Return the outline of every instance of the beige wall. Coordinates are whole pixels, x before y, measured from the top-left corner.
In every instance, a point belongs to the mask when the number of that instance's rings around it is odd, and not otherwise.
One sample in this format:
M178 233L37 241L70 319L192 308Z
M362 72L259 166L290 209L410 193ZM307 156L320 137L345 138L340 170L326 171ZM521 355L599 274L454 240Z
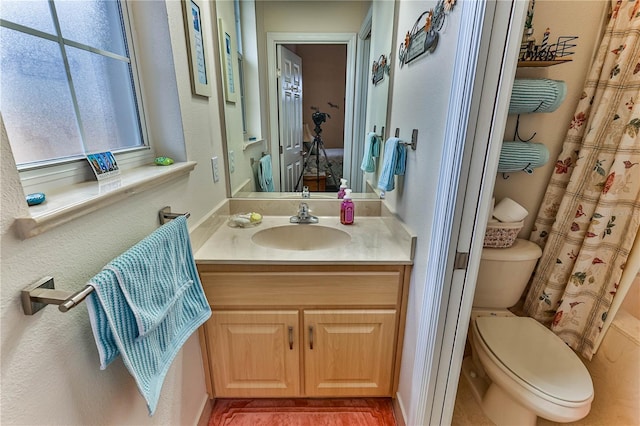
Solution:
M24 315L19 301L21 289L45 276L54 276L56 288L68 291L78 290L109 261L157 228L157 211L168 204L175 212L191 211L190 228L225 198L224 173L219 184L213 184L209 158L222 152L216 88L210 99L194 97L191 91L181 2L132 2L135 10L134 23L139 37L145 41L140 63L144 88L161 87L162 93L147 93L144 99L153 104L151 109L165 120L149 121L153 141L179 145L177 151L186 150L187 159L200 163L191 174L153 190L133 194L128 199L106 207L27 240L17 238L13 224L14 217L29 214L6 135L2 134L0 164L2 182L0 219L1 249L0 325L1 361L0 423L4 425L85 425L89 424L134 425L191 425L196 424L207 399L199 342L196 334L190 338L173 362L165 380L156 414L149 418L146 405L120 358L104 371L100 371L98 355L84 304L64 314L50 306L30 318ZM204 25L205 46L212 46L215 39ZM201 2L203 21L210 16L209 3ZM171 108L160 104L171 101Z
M533 24L536 40L540 41L546 28L550 28L551 34L550 39L555 40L558 36L575 35L579 37L572 62L545 68L519 68L515 78L546 78L565 81L567 85L567 95L565 101L554 113L521 114L519 133L525 139L536 133L533 142L543 143L549 149L550 157L546 166L535 169L531 176L523 172L510 173L508 179L503 179L502 175L497 176L494 194L497 202L504 197L509 197L521 204L528 210L529 214L525 221L525 225L519 235L522 238L528 238L557 158L560 152L568 126L575 111L595 49L601 37L601 24L608 1L574 0L570 1L538 0L535 4L535 8ZM513 140L516 117L510 115L504 138L507 141Z
M325 123L321 124L322 131L321 135L325 148L343 148L344 142L345 108L344 110L346 77L346 45L331 45L303 44L297 45L296 54L302 58L303 106L303 122L308 124L310 130L313 134L315 125L312 119L312 106L319 108L321 112L328 113L330 116ZM331 107L328 103L339 106L337 108Z
M363 19L369 7L370 2L366 1L297 1L259 1L255 4L259 7L262 6L264 31L269 32L358 32Z

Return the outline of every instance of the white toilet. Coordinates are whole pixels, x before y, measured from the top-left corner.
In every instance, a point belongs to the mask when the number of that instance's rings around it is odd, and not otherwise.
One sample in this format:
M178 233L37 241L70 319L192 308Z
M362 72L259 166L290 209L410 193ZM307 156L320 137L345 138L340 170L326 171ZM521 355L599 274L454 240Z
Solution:
M472 346L472 355L463 361L463 374L469 382L475 397L488 417L497 425L535 425L538 416L556 422L569 422L579 420L589 413L594 394L592 381L588 371L577 355L557 336L533 318L514 316L507 308L516 304L525 288L537 261L542 252L535 243L518 239L511 248L484 248L475 293L469 335Z

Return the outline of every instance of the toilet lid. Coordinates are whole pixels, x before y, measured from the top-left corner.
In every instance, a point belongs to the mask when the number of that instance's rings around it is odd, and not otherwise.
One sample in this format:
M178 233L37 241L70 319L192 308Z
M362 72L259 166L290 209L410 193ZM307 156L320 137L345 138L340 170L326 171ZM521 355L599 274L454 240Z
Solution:
M531 386L554 398L570 402L580 402L590 399L593 395L593 386L589 372L576 354L556 335L534 319L526 317L477 317L476 322L478 333L486 345L508 370Z

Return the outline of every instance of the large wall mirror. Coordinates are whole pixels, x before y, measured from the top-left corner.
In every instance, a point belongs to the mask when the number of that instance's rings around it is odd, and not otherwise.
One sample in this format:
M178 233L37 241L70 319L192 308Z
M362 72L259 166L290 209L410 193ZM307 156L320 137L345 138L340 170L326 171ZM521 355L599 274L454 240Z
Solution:
M278 1L231 0L215 2L219 44L220 106L225 124L226 138L226 162L230 196L237 197L258 195L268 197L298 196L304 186L308 186L314 196L334 198L343 177L355 192L373 196L375 173L364 173L361 168L366 136L374 130L381 136L386 124L391 74L385 72L372 74L373 63L380 63L382 57L388 65L394 58L393 45L395 2L387 0L357 1Z

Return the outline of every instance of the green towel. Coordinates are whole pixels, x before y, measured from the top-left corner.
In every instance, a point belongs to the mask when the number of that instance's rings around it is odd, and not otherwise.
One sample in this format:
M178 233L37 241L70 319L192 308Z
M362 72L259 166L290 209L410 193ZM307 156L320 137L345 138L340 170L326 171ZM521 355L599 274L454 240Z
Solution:
M549 158L549 152L545 145L537 143L514 141L503 142L498 167L498 172L511 172L524 171L530 174L534 171L532 169L545 165Z
M260 159L259 163L258 178L260 187L263 192L274 192L273 174L272 172L271 155L265 155Z
M548 79L516 79L513 85L509 109L509 114L515 114L539 112L552 112L556 110L564 100L566 96L567 89L566 82Z
M365 142L364 154L361 166L362 171L370 173L375 172L375 165L374 158L378 158L380 154L380 140L378 136L375 132L370 132L367 136Z

